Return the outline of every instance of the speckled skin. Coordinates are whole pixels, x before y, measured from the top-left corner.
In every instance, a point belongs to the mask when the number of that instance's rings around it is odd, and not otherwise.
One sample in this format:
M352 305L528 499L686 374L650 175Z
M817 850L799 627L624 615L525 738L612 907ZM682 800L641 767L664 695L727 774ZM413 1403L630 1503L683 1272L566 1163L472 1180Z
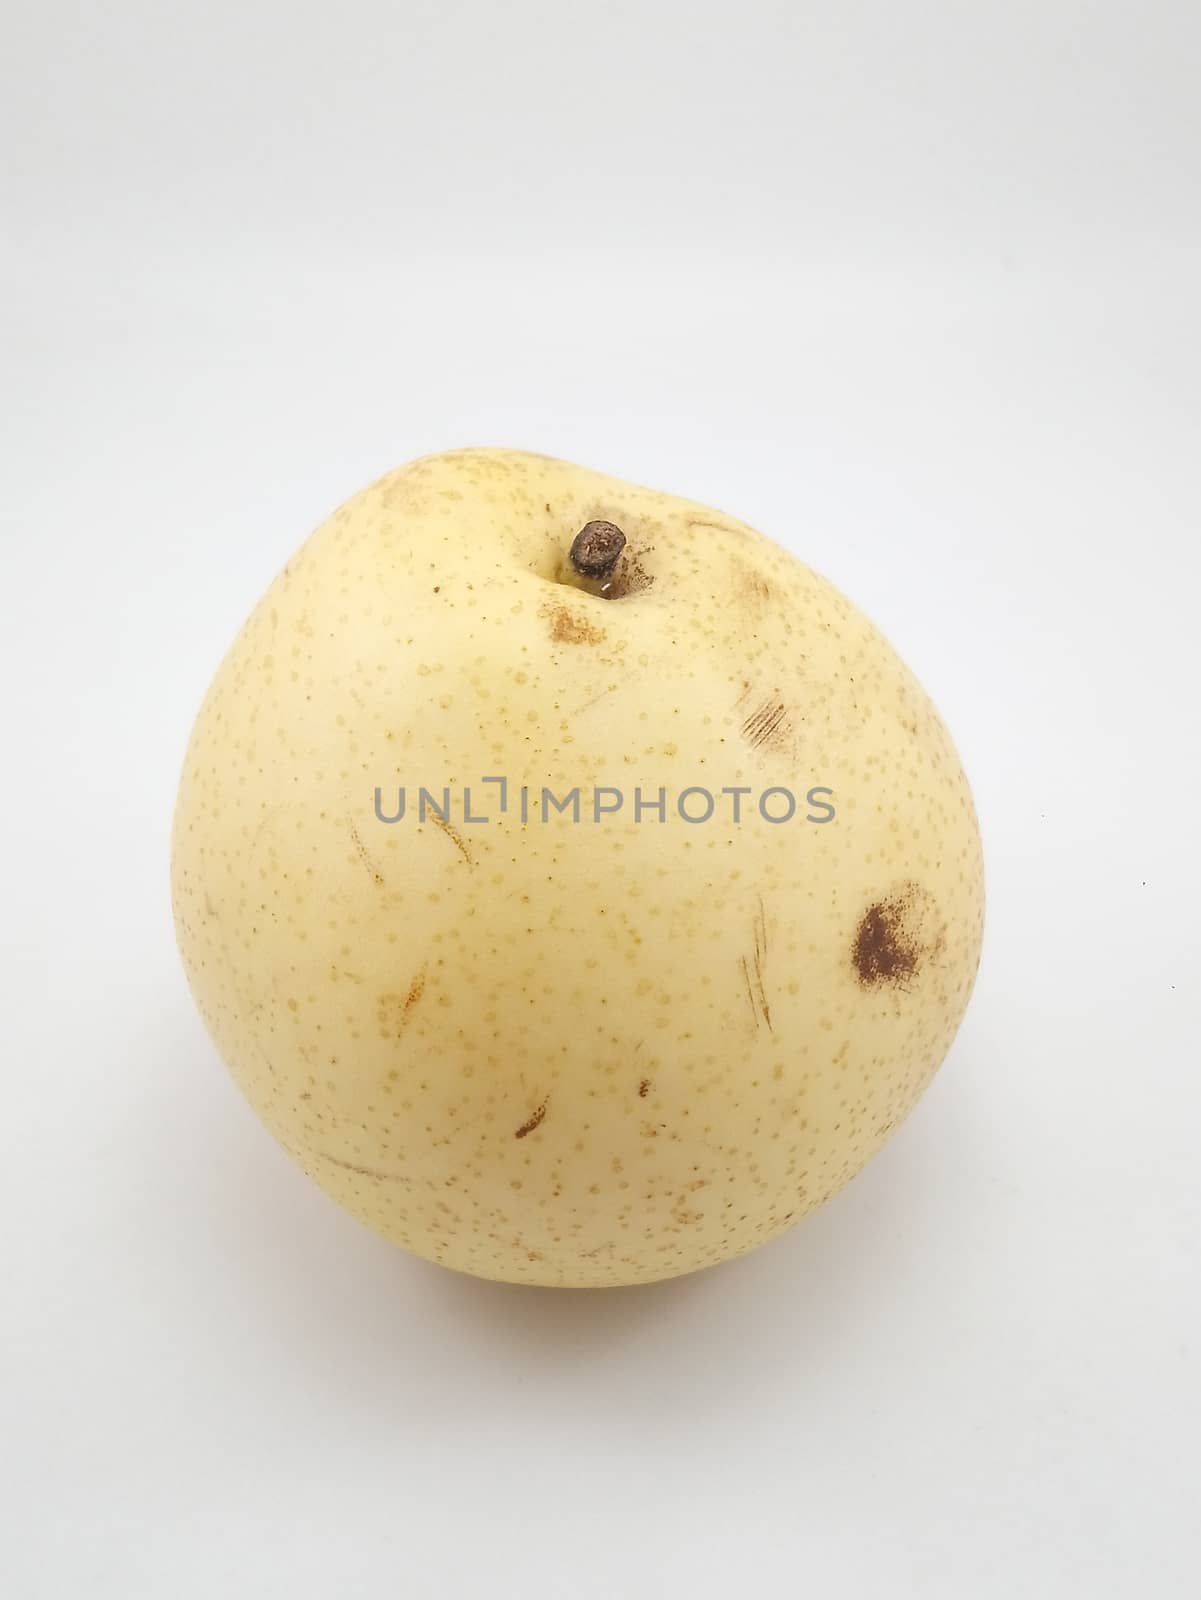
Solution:
M981 950L983 889L978 827L960 763L932 704L880 634L834 589L757 532L713 510L537 455L471 449L412 462L354 497L303 546L256 608L220 669L191 735L174 825L173 892L179 941L192 989L217 1046L264 1123L310 1175L363 1222L428 1258L481 1276L549 1286L648 1282L714 1264L769 1240L849 1181L910 1109L946 1053L967 1003ZM618 523L650 586L613 600L556 582L573 535L593 517ZM792 788L801 806L791 823L732 822L728 798L707 824L681 822L669 798L688 785ZM515 790L565 790L613 784L629 794L625 818L519 822ZM667 822L627 820L634 785L669 793ZM415 816L420 786L453 789L451 827ZM810 824L804 794L816 784L833 789L834 821ZM408 814L392 826L375 817L376 786L390 815L403 783ZM497 791L480 777L509 778L509 814L497 819ZM490 823L462 821L462 785Z

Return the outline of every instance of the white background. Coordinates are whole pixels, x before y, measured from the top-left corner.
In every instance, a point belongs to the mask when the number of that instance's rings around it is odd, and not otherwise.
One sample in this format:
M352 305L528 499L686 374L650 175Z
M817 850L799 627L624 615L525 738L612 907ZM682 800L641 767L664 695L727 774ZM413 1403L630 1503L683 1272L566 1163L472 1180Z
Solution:
M0 1592L14 1600L48 1597L673 1596L1192 1597L1201 1591L1198 1129L1201 1122L1198 553L1201 506L1201 14L1195 4L1052 0L677 3L5 2L0 70L3 618L3 1038L0 1057ZM166 857L175 779L198 698L247 610L304 535L359 485L416 453L468 443L525 445L719 505L768 531L833 579L880 622L944 709L978 793L990 877L989 939L975 1000L950 1060L912 1120L860 1179L786 1239L724 1269L650 1289L571 1294L483 1285L406 1258L336 1211L274 1147L228 1081L191 1005L172 943Z

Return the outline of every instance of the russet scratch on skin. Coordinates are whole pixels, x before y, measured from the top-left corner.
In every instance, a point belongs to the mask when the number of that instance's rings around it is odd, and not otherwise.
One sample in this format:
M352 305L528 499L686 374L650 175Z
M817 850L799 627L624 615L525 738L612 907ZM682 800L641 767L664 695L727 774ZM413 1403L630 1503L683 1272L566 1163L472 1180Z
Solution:
M283 803L266 807L256 825L247 851L248 857L253 858L263 834L268 827L285 809Z
M431 810L429 814L429 820L450 838L469 866L474 866L474 860L462 837L449 821L439 816L436 812Z
M403 1004L403 1012L406 1018L421 998L424 991L426 978L424 966L413 978Z
M404 1175L385 1171L351 1162L323 1151L315 1151L318 1158L340 1169L356 1175L387 1182L404 1182L408 1181Z
M620 692L624 694L638 694L644 690L645 682L645 673L635 668L629 668L622 673L617 680L611 683L577 707L571 714L578 715L590 709L611 694Z
M776 746L789 732L786 707L782 701L769 699L757 708L742 724L741 733L752 749L758 749L766 745Z
M478 1136L481 1125L490 1124L494 1119L494 1113L487 1109L467 1118L457 1120L444 1136L432 1139L430 1148L449 1147L453 1141L466 1134L474 1132Z
M753 1018L757 1024L759 1019L754 992L751 982L749 966L746 957L742 956L740 960L740 966L743 974L748 1000Z
M543 1100L540 1104L521 1126L515 1130L514 1137L518 1139L524 1138L537 1129L543 1121L547 1112L548 1100Z
M381 1038L400 1038L408 1024L412 1012L422 998L426 983L426 970L424 966L412 978L407 992L403 997L397 993L389 992L380 995L377 1006L377 1018Z
M744 955L740 961L749 1000L756 1025L762 1020L770 1032L774 1031L772 1021L770 1005L767 998L764 976L768 947L764 906L760 895L752 929L753 939L753 952L750 960Z
M608 695L615 692L619 686L615 684L610 684L581 705L577 707L571 712L571 716L577 716L590 709L597 704Z
M757 913L754 924L754 930L756 961L757 966L765 961L767 953L767 938L765 912L762 896L760 894L757 898Z
M364 867L377 887L384 887L385 879L375 864L364 845L354 822L348 817L346 821L348 832L353 845Z
M723 534L744 538L748 536L748 530L734 523L729 523L718 521L712 518L689 518L684 525L688 528L707 528Z
M760 612L772 597L772 588L768 579L759 569L740 558L734 556L731 561L732 575L732 584L735 591L754 611Z

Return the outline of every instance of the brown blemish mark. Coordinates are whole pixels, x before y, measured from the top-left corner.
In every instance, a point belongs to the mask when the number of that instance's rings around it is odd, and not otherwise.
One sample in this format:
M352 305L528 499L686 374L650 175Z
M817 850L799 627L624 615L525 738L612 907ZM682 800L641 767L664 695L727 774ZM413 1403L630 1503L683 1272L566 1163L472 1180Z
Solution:
M426 974L424 966L414 977L405 996L391 992L380 995L377 1006L377 1019L382 1037L400 1038L408 1024L411 1014L423 996L426 983Z
M883 986L904 989L942 945L942 932L934 927L934 906L930 895L914 882L899 886L865 911L856 931L852 952L852 961L861 987L869 989Z
M362 863L377 887L384 887L385 879L373 861L362 841L356 826L352 820L347 819L348 832L353 845Z
M205 916L211 919L216 919L218 915L217 911L207 890L204 897L204 910Z
M453 843L469 866L474 866L473 858L461 835L448 820L443 818L432 809L428 812L429 820L443 832Z
M566 605L556 605L549 613L551 640L557 643L598 645L604 642L606 635L604 630L591 623L585 618L573 613Z
M753 751L764 747L777 750L786 745L791 729L791 725L784 702L770 697L756 708L742 723L741 734Z
M649 1092L651 1085L651 1080L647 1078L643 1078L639 1083L638 1094L640 1098L646 1098Z
M522 1125L515 1130L514 1137L518 1139L524 1138L537 1129L544 1120L547 1110L547 1102L545 1099L533 1112Z

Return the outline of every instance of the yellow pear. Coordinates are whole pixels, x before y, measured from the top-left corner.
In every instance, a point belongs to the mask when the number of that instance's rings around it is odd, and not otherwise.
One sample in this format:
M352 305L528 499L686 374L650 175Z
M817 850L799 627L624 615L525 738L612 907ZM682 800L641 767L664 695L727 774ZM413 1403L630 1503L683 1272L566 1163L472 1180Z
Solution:
M771 541L722 512L538 455L479 448L419 459L359 493L310 538L261 600L217 674L190 739L175 818L172 886L179 942L193 992L218 1048L259 1116L306 1172L362 1222L429 1259L481 1276L542 1285L597 1286L652 1281L720 1262L769 1240L847 1183L906 1115L944 1057L969 999L982 940L982 866L976 817L958 757L929 699L878 631L831 586Z

